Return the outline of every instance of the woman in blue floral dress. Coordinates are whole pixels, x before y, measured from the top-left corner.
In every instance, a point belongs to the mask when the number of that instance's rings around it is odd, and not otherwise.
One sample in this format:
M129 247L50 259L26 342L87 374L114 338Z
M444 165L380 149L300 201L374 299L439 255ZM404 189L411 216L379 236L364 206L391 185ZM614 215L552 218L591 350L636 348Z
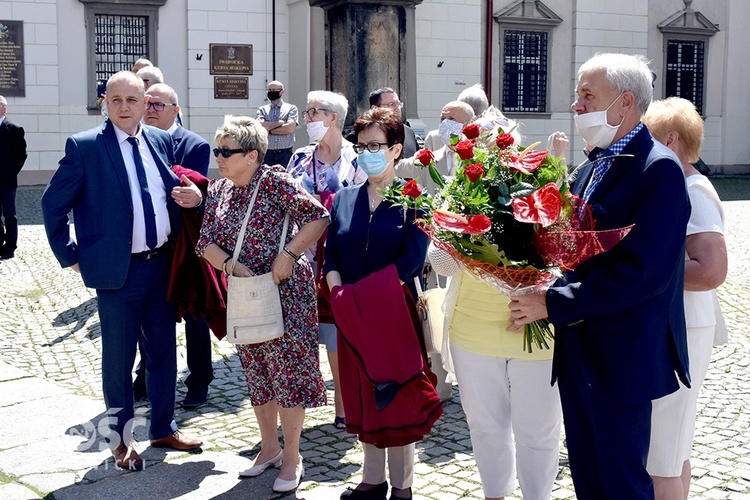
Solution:
M317 338L317 312L312 269L302 252L319 238L328 223L328 212L280 167L272 167L262 164L268 143L266 130L255 120L248 117L226 116L224 123L216 132L215 140L218 147L214 151L222 178L209 186L201 234L195 252L226 273L241 276L258 275L271 272L279 286L286 333L280 338L258 344L237 346L240 360L247 377L247 385L261 434L261 450L250 468L239 474L245 477L255 477L271 466L282 467L273 488L277 492L291 491L297 487L304 473L298 447L306 409L326 405L325 386L320 372ZM248 224L246 236L236 264L231 269L231 256L254 190L259 183L259 190ZM284 251L278 252L285 214L290 214L290 228ZM281 449L277 432L279 416L284 436L285 449Z

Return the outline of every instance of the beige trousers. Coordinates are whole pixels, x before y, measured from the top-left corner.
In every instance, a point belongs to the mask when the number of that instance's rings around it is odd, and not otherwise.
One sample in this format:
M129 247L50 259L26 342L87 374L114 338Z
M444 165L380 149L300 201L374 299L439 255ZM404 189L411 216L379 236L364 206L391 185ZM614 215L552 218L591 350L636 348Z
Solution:
M413 475L415 448L415 443L400 447L378 448L371 444L363 443L364 452L363 483L378 485L386 480L386 455L391 486L400 489L410 488L413 483Z

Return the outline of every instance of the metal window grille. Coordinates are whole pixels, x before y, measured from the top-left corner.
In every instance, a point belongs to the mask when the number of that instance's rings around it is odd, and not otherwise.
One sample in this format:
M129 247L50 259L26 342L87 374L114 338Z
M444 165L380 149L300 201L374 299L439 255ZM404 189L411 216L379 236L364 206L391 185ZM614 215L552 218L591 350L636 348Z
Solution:
M547 92L548 57L548 32L535 31L506 30L504 36L503 67L503 86L502 90L504 111L527 112L546 112Z
M704 96L704 67L705 41L699 40L667 40L667 55L665 93L667 97L676 96L691 100L701 115L703 114Z
M95 14L95 75L97 83L97 98L103 94L106 82L110 76L119 71L131 68L133 63L140 57L149 54L149 41L148 36L149 16L140 16L108 14Z

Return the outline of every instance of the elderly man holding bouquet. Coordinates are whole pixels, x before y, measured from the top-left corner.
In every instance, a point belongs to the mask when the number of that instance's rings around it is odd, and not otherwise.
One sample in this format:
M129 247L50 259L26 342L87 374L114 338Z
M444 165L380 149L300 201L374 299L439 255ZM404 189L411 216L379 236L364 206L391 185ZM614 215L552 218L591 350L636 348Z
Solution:
M570 191L583 198L590 210L597 231L634 225L631 230L613 249L592 257L568 273L545 292L515 297L510 303L515 331L520 331L523 325L547 317L555 327L555 347L552 379L558 383L563 410L571 472L578 499L654 499L653 483L646 469L651 426L652 400L678 390L678 378L689 387L686 333L682 296L685 252L685 232L690 210L683 174L679 161L669 149L656 142L639 120L652 100L652 74L644 57L619 54L598 54L583 64L578 73L577 98L572 106L578 131L590 148L589 160L578 169Z

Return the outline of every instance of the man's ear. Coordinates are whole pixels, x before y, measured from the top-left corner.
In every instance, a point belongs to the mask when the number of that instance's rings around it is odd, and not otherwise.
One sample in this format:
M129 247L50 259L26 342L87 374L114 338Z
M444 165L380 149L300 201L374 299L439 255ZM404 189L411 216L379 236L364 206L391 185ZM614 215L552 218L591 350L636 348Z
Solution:
M624 91L621 100L621 107L623 110L623 115L628 113L627 112L635 107L635 97L633 93L629 91Z

